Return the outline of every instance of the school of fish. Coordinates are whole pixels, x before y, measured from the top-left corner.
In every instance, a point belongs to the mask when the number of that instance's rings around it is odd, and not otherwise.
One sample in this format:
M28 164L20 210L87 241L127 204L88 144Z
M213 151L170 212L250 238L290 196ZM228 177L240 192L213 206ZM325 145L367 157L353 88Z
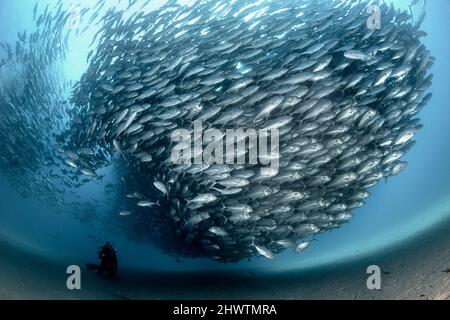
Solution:
M102 26L94 39L95 47L90 54L86 72L72 88L62 80L55 61L64 59L64 26L70 14L60 8L54 15L46 11L39 19L41 30L19 41L15 53L4 45L9 57L0 63L0 106L5 109L0 116L0 171L13 177L11 167L18 171L11 180L26 193L41 197L64 193L50 177L64 180L75 194L80 180L99 179L98 170L114 163L121 166L121 194L114 220L124 224L130 237L147 238L170 254L179 257L206 257L222 262L234 262L260 255L270 259L290 247L296 254L305 251L317 234L340 227L350 221L354 210L362 207L370 195L369 190L381 180L398 175L408 164L402 159L415 144L414 137L422 127L418 115L431 99L432 75L429 71L435 59L420 40L427 34L419 29L425 16L413 20L410 14L381 2L324 0L196 1L188 6L171 0L157 9L147 12L136 10L131 14L135 0L124 10L109 9L105 14L98 14L105 0L82 12ZM279 169L268 175L261 173L262 164L176 164L173 160L173 132L178 129L193 131L195 121L201 121L204 129L279 129ZM375 4L380 8L380 28L370 28L368 6ZM8 79L3 76L12 67L17 78ZM60 206L74 207L58 196ZM245 154L250 153L251 143L245 145ZM49 32L57 43L47 42ZM63 92L70 92L70 99L65 99Z

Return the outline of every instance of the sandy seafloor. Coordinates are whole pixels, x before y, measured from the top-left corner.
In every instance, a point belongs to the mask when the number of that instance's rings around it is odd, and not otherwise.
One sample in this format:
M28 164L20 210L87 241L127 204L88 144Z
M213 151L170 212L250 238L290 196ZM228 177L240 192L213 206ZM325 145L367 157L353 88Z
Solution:
M450 218L435 227L417 235L405 242L372 255L336 265L329 265L309 270L295 271L274 274L240 271L224 273L149 273L122 271L118 280L110 280L99 276L94 272L82 271L82 290L71 291L66 288L66 266L35 253L31 253L24 247L5 239L0 242L0 299L195 299L369 299L417 299L450 300L450 273L446 272L450 265ZM366 267L376 263L382 270L382 290L368 290L366 286Z

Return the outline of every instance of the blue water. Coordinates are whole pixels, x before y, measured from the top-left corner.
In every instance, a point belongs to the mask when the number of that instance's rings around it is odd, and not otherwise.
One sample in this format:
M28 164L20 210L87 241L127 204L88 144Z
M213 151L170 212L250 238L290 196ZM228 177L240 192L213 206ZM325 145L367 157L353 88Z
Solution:
M0 176L0 234L23 244L35 252L59 259L62 263L75 264L95 260L96 247L107 240L111 240L119 250L119 258L122 266L150 270L170 270L174 271L247 268L252 269L262 268L268 271L277 271L328 264L370 254L393 246L403 241L414 241L414 236L422 232L432 232L432 226L450 217L450 45L448 34L450 27L450 0L433 0L427 2L427 16L422 27L428 34L424 42L436 59L433 69L434 79L432 89L433 99L420 115L425 128L416 136L417 144L405 158L409 163L408 169L399 176L379 184L371 190L372 196L364 207L356 211L351 222L343 228L320 235L310 248L301 255L294 255L290 252L285 252L274 261L258 258L248 262L225 265L202 259L191 260L187 259L181 264L148 243L140 244L130 242L124 237L110 233L108 227L100 223L82 223L63 213L55 214L35 201L22 199ZM32 28L32 16L33 0L0 0L0 42L15 43L17 32ZM66 65L64 69L67 77L74 80L78 79L86 67L85 63L92 34L96 31L96 26L92 26L92 31L81 38L72 37ZM82 192L83 200L93 196L102 203L103 185L91 184ZM97 1L92 0L64 0L66 8L81 2L86 6ZM405 8L408 1L393 1L395 5ZM53 7L57 0L40 0L41 6L48 2ZM99 206L97 214L107 214L107 209Z

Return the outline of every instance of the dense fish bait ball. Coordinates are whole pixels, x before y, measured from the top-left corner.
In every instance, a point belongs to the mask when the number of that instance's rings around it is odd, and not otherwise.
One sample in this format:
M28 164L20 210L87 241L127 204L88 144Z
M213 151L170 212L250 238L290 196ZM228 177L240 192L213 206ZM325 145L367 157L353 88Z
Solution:
M110 10L103 16L94 13L90 21L97 21L103 25L94 40L98 45L89 58L89 68L74 89L68 121L58 125L67 127L57 137L37 138L38 142L56 140L58 159L78 177L98 179L97 170L113 162L123 166L122 184L124 192L117 215L134 238L149 237L170 254L189 257L207 257L223 262L235 262L258 255L271 259L288 247L297 253L305 251L316 234L342 226L351 219L354 209L362 207L370 194L368 190L380 180L399 174L408 164L401 159L414 145L413 137L422 127L417 116L432 97L427 92L433 78L429 71L434 59L419 39L426 34L419 30L423 18L413 22L408 13L380 3L381 29L369 29L368 1L316 1L278 0L257 2L245 1L197 1L191 6L182 6L173 1L150 13ZM256 129L275 128L279 130L279 170L268 176L262 174L263 164L175 164L171 156L176 143L171 140L176 128L191 131L200 120L206 129ZM63 11L56 19L41 17L47 27L68 17ZM249 156L251 147L247 143L244 154ZM45 84L46 78L38 80Z
M161 9L144 16L139 14L125 23L119 18L112 19L105 25L100 47L93 56L89 69L77 88L73 101L78 107L77 117L81 120L72 129L69 148L92 147L118 154L129 163L129 173L126 179L136 218L141 224L137 229L151 234L161 246L175 255L211 258L223 262L233 262L259 254L270 259L290 246L297 252L305 251L314 235L341 226L350 220L354 209L362 207L369 194L368 190L381 179L396 175L407 166L401 159L415 143L411 139L421 127L416 116L432 96L424 94L432 82L427 72L432 64L432 57L420 41L419 24L413 25L408 15L381 4L382 29L368 29L367 1L275 1L256 3L252 1L231 3L227 1L198 2L190 8L170 3ZM200 164L174 164L171 157L174 144L170 136L175 129L183 128L192 131L196 120L203 121L203 129L276 128L280 129L280 168L278 173L270 177L260 174L262 165Z

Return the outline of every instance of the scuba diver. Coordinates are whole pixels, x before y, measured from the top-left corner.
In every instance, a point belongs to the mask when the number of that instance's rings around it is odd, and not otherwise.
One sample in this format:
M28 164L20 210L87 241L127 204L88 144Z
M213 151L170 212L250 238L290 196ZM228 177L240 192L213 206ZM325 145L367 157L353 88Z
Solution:
M98 249L98 257L100 260L100 265L90 264L85 264L89 270L96 270L100 274L105 274L111 277L115 277L118 271L118 265L117 252L110 242L106 242L106 244Z

